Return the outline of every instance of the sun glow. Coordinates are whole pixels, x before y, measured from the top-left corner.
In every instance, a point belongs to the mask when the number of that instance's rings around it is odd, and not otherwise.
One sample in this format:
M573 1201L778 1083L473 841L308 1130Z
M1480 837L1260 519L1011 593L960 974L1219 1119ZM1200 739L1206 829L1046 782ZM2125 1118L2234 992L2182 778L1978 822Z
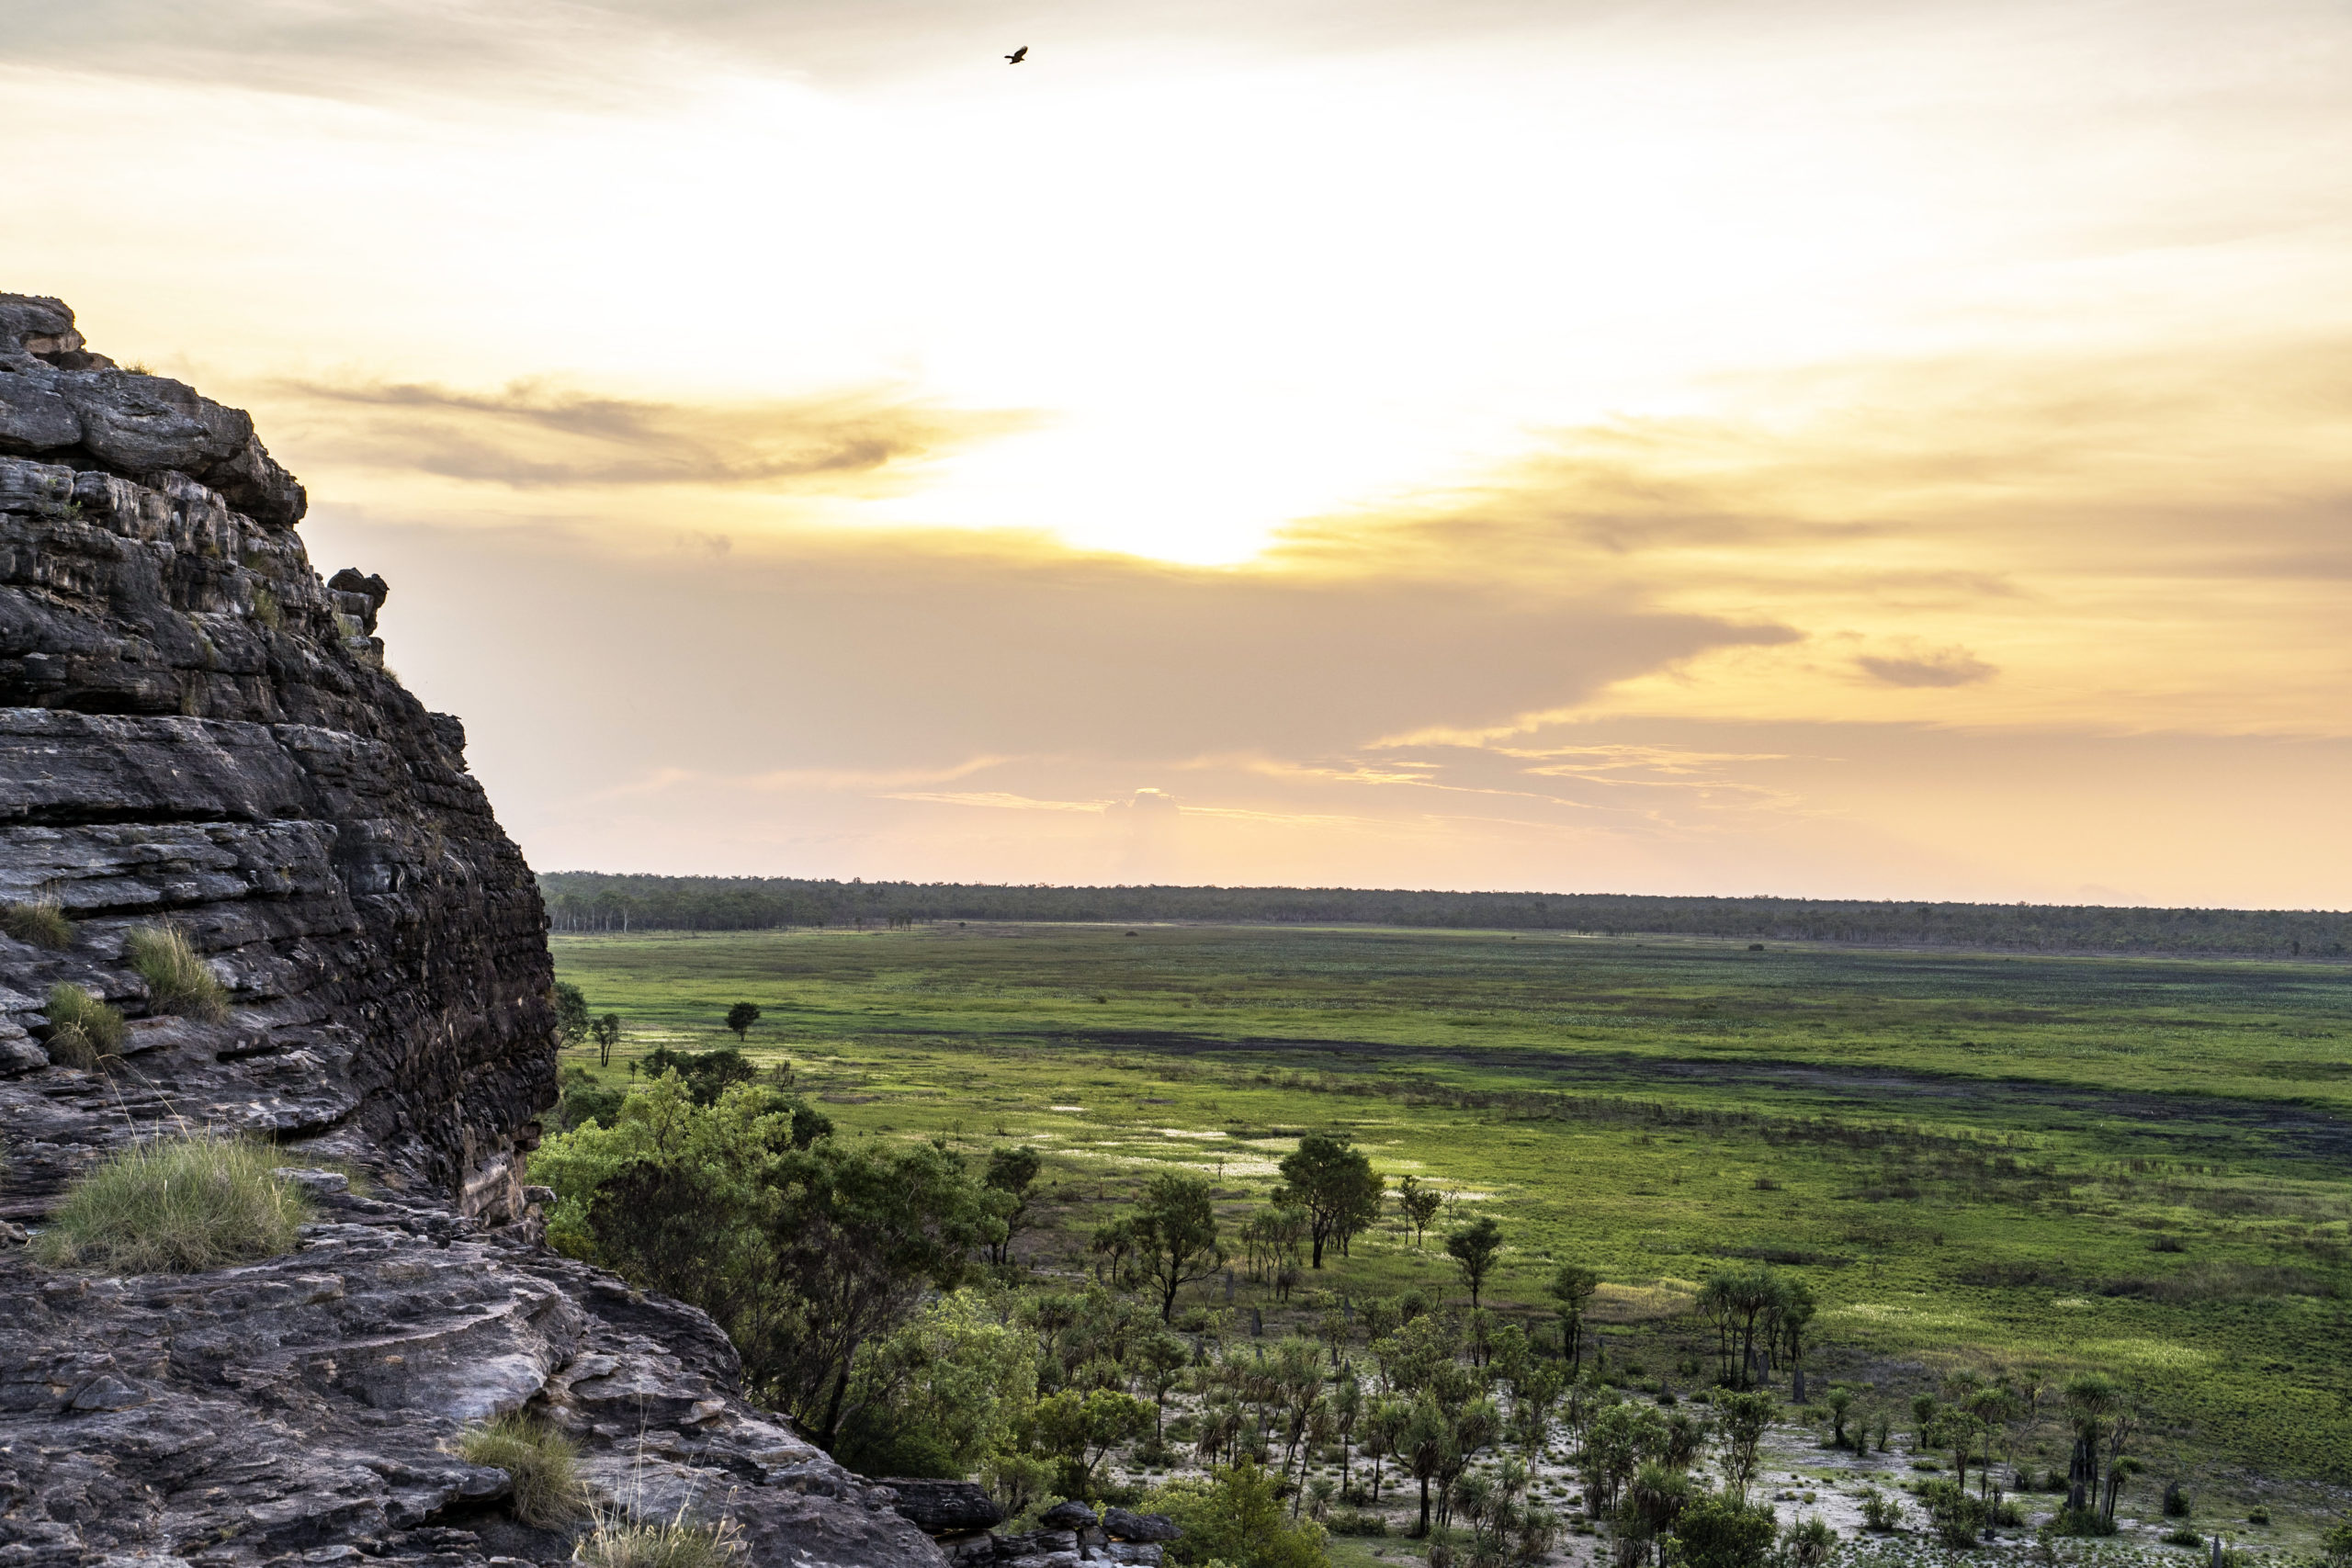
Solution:
M2159 885L2121 843L2052 884L2022 851L2000 871L1900 778L1959 726L2068 748L2088 736L2340 740L2352 655L2336 623L2352 407L2333 367L2351 336L2351 22L2320 5L1849 7L1821 0L1646 8L1276 5L1210 30L1119 6L1074 11L1012 69L979 9L804 6L776 17L390 0L346 38L306 10L204 1L154 16L180 53L58 10L0 53L0 130L14 152L5 286L69 297L96 344L243 402L314 494L313 548L397 565L393 655L444 705L485 716L482 757L540 840L741 870L741 857L911 856L1018 876L1029 857L1217 876L1692 886L1812 875L1834 818L1854 837L1827 861L1962 890ZM622 776L578 781L533 739L569 704L574 727L639 725ZM642 624L653 604L678 641L666 686L647 689L582 627ZM1719 760L1676 782L1545 760L1658 749ZM2324 797L2338 760L2264 750L2282 801ZM759 716L752 756L716 757L690 731L729 728L705 702ZM2333 838L2285 882L2323 901L2352 850ZM820 824L721 840L678 816ZM2150 797L2117 820L2201 822L2195 801ZM2198 889L2226 885L2245 847L2198 859ZM1152 837L1122 804L1167 782ZM538 671L528 703L484 673Z

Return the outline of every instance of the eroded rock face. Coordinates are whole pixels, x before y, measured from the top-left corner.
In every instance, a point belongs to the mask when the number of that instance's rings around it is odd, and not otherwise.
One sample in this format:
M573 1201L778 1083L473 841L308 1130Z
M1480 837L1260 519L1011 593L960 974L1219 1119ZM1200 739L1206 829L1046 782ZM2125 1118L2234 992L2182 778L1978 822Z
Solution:
M583 1477L605 1506L648 1517L731 1515L759 1564L938 1564L938 1550L872 1488L739 1398L735 1353L707 1316L545 1252L522 1175L557 1069L544 914L528 870L465 766L463 725L426 710L385 671L375 626L387 584L355 569L322 581L295 533L306 499L240 412L89 352L60 301L0 293L0 903L55 901L74 924L62 950L0 935L0 1568L138 1559L231 1568L266 1562L562 1561L570 1537L522 1529L499 1509L507 1479L458 1459L454 1440L465 1422L527 1406L580 1440ZM378 1195L356 1197L326 1169L305 1175L323 1211L291 1257L212 1274L106 1280L40 1269L21 1246L71 1179L130 1137L195 1124L274 1138L291 1167L336 1158L369 1171ZM132 931L160 922L181 930L230 993L219 1022L164 1012L125 957ZM53 1064L45 1043L50 987L62 980L116 1004L130 1020L119 1058L90 1072Z
M0 1260L0 1562L33 1568L136 1557L220 1568L284 1561L359 1561L457 1568L500 1557L554 1562L571 1555L571 1533L521 1527L499 1505L512 1488L504 1472L467 1464L455 1450L466 1423L526 1406L580 1442L582 1475L601 1506L655 1519L732 1517L759 1565L936 1564L937 1549L890 1507L889 1490L867 1485L735 1393L735 1352L707 1315L546 1252L517 1227L493 1231L439 1204L332 1191L341 1179L314 1173L322 1213L291 1257L203 1275L103 1279L40 1272L15 1247Z

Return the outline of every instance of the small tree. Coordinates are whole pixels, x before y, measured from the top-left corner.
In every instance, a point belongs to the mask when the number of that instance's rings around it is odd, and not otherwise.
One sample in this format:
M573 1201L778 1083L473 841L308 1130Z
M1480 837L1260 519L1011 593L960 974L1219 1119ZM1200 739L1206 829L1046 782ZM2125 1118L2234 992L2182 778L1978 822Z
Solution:
M1368 1158L1345 1134L1316 1134L1304 1135L1296 1151L1280 1160L1278 1168L1283 1179L1272 1197L1276 1207L1297 1206L1305 1211L1308 1221L1312 1268L1321 1269L1326 1246L1336 1243L1344 1248L1347 1238L1370 1224L1375 1216L1384 1181L1371 1169Z
M1594 1270L1577 1264L1563 1264L1555 1274L1548 1290L1559 1304L1563 1334L1563 1353L1574 1368L1580 1370L1583 1316L1600 1281Z
M1769 1561L1777 1532L1775 1514L1769 1506L1749 1507L1729 1496L1711 1494L1695 1498L1674 1518L1672 1533L1677 1545L1674 1559L1685 1568L1761 1568Z
M1142 1204L1130 1221L1139 1271L1158 1288L1163 1323L1171 1319L1173 1302L1182 1285L1206 1277L1222 1265L1223 1255L1217 1240L1217 1225L1207 1179L1170 1171L1150 1179Z
M574 1046L588 1037L591 1025L589 1005L581 988L573 984L558 981L553 987L551 998L556 1013L559 1036L564 1046Z
M1502 1227L1489 1215L1481 1214L1468 1225L1451 1234L1444 1244L1471 1294L1474 1308L1478 1305L1482 1285L1491 1271L1502 1246Z
M1143 1436L1155 1424L1156 1411L1149 1403L1106 1388L1083 1393L1068 1389L1040 1401L1028 1417L1034 1442L1046 1455L1061 1462L1060 1483L1069 1493L1080 1495L1091 1494L1097 1469L1111 1451Z
M590 1026L590 1035L598 1051L600 1066L609 1066L613 1051L621 1036L622 1021L618 1013L608 1013L595 1019Z
M1843 1449L1849 1445L1844 1425L1854 1403L1854 1394L1849 1389L1833 1386L1828 1392L1825 1401L1833 1419L1832 1447Z
M731 1005L725 1017L726 1027L737 1033L740 1040L747 1039L748 1031L762 1016L762 1009L754 1003L744 1001Z
M1013 1239L1026 1227L1026 1217L1035 1181L1043 1167L1037 1150L1026 1145L1013 1148L998 1147L991 1150L983 1181L988 1190L1003 1196L1007 1203L1002 1214L1006 1228L1004 1240L990 1245L990 1261L1001 1265L1010 1262Z
M1421 1245L1425 1230L1436 1218L1444 1200L1442 1192L1423 1186L1417 1175L1407 1175L1400 1181L1396 1195L1400 1211L1413 1230L1417 1250Z
M1761 1443L1776 1415L1776 1403L1770 1393L1760 1391L1727 1393L1715 1400L1723 1447L1721 1464L1725 1492L1744 1506L1747 1491L1758 1467Z
M1427 1538L1430 1522L1430 1482L1449 1465L1454 1455L1453 1425L1445 1419L1433 1396L1424 1392L1414 1403L1402 1428L1394 1438L1392 1450L1401 1464L1416 1479L1419 1488L1419 1517L1413 1533L1418 1538Z

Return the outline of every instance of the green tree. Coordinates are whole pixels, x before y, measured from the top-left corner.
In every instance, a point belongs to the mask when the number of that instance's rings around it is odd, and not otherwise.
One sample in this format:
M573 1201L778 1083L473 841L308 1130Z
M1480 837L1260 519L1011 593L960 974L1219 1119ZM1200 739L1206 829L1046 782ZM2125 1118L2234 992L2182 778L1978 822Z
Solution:
M1316 1133L1304 1135L1297 1149L1278 1162L1283 1183L1272 1195L1275 1207L1295 1205L1305 1211L1308 1220L1312 1268L1321 1269L1327 1246L1336 1241L1344 1249L1348 1238L1369 1225L1377 1216L1384 1183L1348 1135Z
M575 1046L587 1038L591 1025L589 1005L581 988L574 984L560 981L554 984L551 998L556 1011L558 1033L562 1046Z
M1126 1360L1140 1386L1149 1392L1155 1409L1153 1440L1156 1445L1161 1441L1166 1402L1169 1393L1179 1385L1192 1361L1192 1348L1184 1339L1163 1330L1145 1337L1129 1350Z
M1580 1265L1565 1263L1555 1271L1548 1290L1557 1303L1562 1322L1563 1353L1576 1370L1580 1370L1583 1318L1600 1281L1596 1271Z
M1761 1443L1777 1416L1777 1404L1770 1393L1761 1390L1725 1393L1714 1402L1722 1439L1721 1467L1725 1491L1743 1506L1760 1461Z
M1699 1495L1684 1506L1673 1523L1674 1560L1681 1568L1761 1568L1770 1561L1778 1529L1774 1511L1768 1507L1746 1506L1732 1496L1712 1493Z
M1419 1516L1414 1533L1417 1538L1427 1538L1431 1521L1430 1484L1456 1457L1453 1427L1432 1395L1425 1391L1415 1399L1405 1425L1394 1440L1394 1453L1419 1485Z
M1170 1517L1183 1532L1165 1548L1168 1560L1187 1568L1220 1563L1229 1568L1329 1568L1325 1532L1318 1523L1289 1519L1280 1499L1277 1478L1245 1458L1239 1464L1216 1469L1207 1482L1186 1478L1148 1493L1144 1506Z
M1806 1402L1805 1360L1810 1345L1809 1331L1819 1307L1809 1285L1801 1278L1792 1277L1781 1282L1779 1299L1773 1320L1776 1346L1792 1369L1792 1397L1798 1404Z
M1422 1185L1418 1176L1409 1174L1401 1179L1396 1194L1399 1210L1414 1231L1417 1250L1420 1247L1425 1230L1436 1218L1444 1201L1443 1193Z
M589 1028L589 1032L598 1051L600 1066L609 1066L613 1051L622 1035L622 1021L618 1013L607 1013L594 1020Z
M1028 1334L1003 1321L969 1290L942 1295L892 1332L867 1342L856 1359L836 1454L844 1464L865 1474L958 1479L982 1469L1012 1441L1016 1422L1035 1400L1035 1353Z
M1111 1451L1141 1437L1154 1424L1155 1411L1151 1404L1114 1389L1098 1388L1088 1391L1065 1390L1039 1401L1027 1418L1035 1447L1059 1464L1058 1484L1072 1496L1093 1496L1096 1472Z
M739 1001L729 1009L725 1018L726 1027L737 1033L739 1040L746 1039L748 1031L762 1016L761 1007L747 1001Z
M1843 1449L1849 1445L1844 1426L1854 1403L1854 1394L1849 1389L1833 1386L1826 1395L1825 1401L1833 1419L1832 1447Z
M1012 1242L1027 1225L1028 1209L1034 1196L1034 1187L1042 1168L1041 1157L1035 1148L1025 1145L1012 1148L999 1147L991 1149L983 1179L984 1186L1010 1200L1001 1216L1006 1226L1003 1241L990 1245L990 1261L999 1264L1010 1263Z
M1478 1305L1482 1287L1502 1248L1502 1228L1490 1215L1481 1214L1468 1225L1457 1230L1448 1236L1444 1247L1471 1293L1474 1309Z
M691 1097L698 1105L712 1106L730 1086L752 1083L757 1077L757 1070L737 1047L725 1047L701 1053L674 1050L665 1045L658 1046L642 1059L645 1071L653 1077L673 1072L681 1076Z
M1223 1254L1217 1239L1218 1230L1207 1179L1177 1172L1165 1172L1149 1179L1142 1202L1129 1221L1140 1272L1158 1289L1162 1322L1170 1321L1177 1293L1184 1284L1204 1278L1222 1265Z
M535 1156L534 1171L559 1193L548 1233L555 1245L710 1312L742 1354L746 1382L763 1402L785 1409L830 1450L847 1405L851 1371L861 1347L907 1322L927 1292L957 1286L974 1249L1001 1235L1001 1221L962 1164L939 1145L847 1146L825 1135L800 1143L800 1106L765 1086L731 1084L708 1106L695 1103L680 1074L669 1072L628 1099L613 1128L584 1126L548 1141Z

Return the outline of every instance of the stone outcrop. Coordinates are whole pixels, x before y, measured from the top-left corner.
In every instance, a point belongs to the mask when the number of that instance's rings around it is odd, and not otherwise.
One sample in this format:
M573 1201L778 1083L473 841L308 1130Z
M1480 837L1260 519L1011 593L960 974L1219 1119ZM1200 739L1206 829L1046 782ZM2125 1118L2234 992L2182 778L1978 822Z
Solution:
M90 352L60 301L0 294L0 904L55 903L73 924L62 949L0 934L0 1568L146 1561L158 1564L560 1562L573 1550L569 1534L526 1529L502 1508L508 1478L457 1457L465 1423L527 1408L572 1436L599 1506L638 1517L732 1517L755 1564L939 1564L939 1550L873 1487L740 1398L735 1353L707 1316L545 1251L523 1172L557 1069L544 914L528 870L465 766L463 725L425 709L386 671L375 626L388 586L356 569L322 581L295 531L307 500L238 412ZM72 1179L127 1140L195 1125L276 1140L320 1207L291 1256L201 1275L107 1279L40 1269L20 1244ZM132 932L164 923L183 932L229 993L220 1020L168 1014L126 959ZM45 1009L55 983L80 985L129 1016L119 1056L88 1071L51 1060Z
M1038 1530L1018 1535L938 1532L940 1546L956 1568L1080 1568L1093 1564L1124 1564L1145 1568L1159 1568L1164 1560L1162 1543L1181 1538L1182 1530L1165 1515L1142 1514L1114 1506L1099 1516L1083 1502L1066 1500L1041 1512Z

